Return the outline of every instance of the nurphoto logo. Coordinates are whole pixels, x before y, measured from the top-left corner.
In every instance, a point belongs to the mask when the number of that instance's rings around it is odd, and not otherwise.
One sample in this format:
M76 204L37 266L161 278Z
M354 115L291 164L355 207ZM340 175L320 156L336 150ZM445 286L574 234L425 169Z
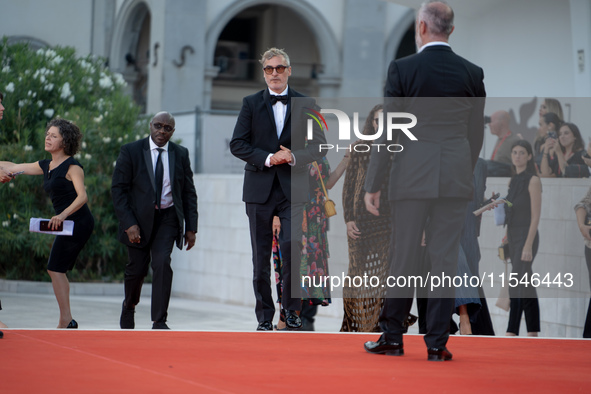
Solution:
M346 150L360 152L366 152L374 148L379 151L383 148L390 152L402 152L403 146L397 143L388 144L384 143L356 143L351 146L351 119L345 112L335 109L321 109L320 112L306 106L306 114L311 118L307 120L307 136L308 140L313 140L313 132L314 122L326 133L328 130L328 126L323 114L332 114L336 116L338 123L338 137L339 141L349 141L348 145L330 144L319 144L319 151L328 150ZM387 112L384 120L384 114L380 112L378 116L378 127L374 134L363 134L359 129L359 112L353 112L353 133L357 140L374 142L381 138L385 128L386 134L386 141L393 142L393 130L400 130L412 141L418 140L409 129L413 128L417 124L417 120L416 116L410 113L402 112ZM403 119L411 120L409 123L396 123Z

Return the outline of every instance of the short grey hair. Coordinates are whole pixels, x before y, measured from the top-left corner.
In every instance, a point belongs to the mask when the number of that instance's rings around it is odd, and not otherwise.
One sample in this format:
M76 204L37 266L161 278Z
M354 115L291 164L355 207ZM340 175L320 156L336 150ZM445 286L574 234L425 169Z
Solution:
M443 35L448 37L452 32L454 25L454 13L452 8L444 1L430 1L422 4L418 12L418 20L426 23L428 31L432 34L437 35Z
M264 52L259 61L262 65L266 61L276 56L282 56L285 60L287 64L288 67L290 67L290 61L289 57L286 52L282 49L279 49L274 47L268 49Z

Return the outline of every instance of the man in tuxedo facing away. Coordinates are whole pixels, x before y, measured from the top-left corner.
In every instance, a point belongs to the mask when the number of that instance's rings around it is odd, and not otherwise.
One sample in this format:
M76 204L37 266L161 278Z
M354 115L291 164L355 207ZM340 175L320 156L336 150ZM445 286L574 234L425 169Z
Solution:
M320 152L319 144L326 143L323 133L315 126L312 139L306 141L306 129L300 120L304 107L315 106L313 99L292 99L305 97L287 85L291 74L290 59L285 51L274 47L265 52L260 60L267 88L244 98L230 144L232 155L246 162L243 190L243 197L249 222L253 260L253 284L256 302L255 311L258 322L257 331L271 331L275 309L271 291L270 268L273 235L272 230L273 216L279 216L281 223L279 241L282 257L282 276L283 284L282 305L288 330L299 330L302 324L297 312L301 310L299 287L292 286L291 264L293 259L294 272L298 272L301 259L301 229L303 204L308 198L307 164L323 157L325 153ZM292 254L292 239L297 241Z
M168 329L166 322L172 282L171 254L175 243L180 250L183 246L183 240L188 251L195 245L198 218L196 194L188 151L186 148L169 141L175 130L175 119L169 112L160 112L153 117L150 123L150 136L122 146L114 171L111 190L114 207L119 221L119 232L118 239L128 247L128 262L125 268L124 288L125 294L119 326L123 329L133 329L135 325L134 314L136 305L140 302L141 289L151 263L153 271L151 314L154 329Z
M426 237L427 248L432 264L430 276L456 276L460 237L467 205L473 194L473 171L482 145L484 129L484 75L482 69L454 53L447 42L453 30L454 11L445 2L429 2L422 5L417 14L416 33L418 53L392 62L389 68L385 90L386 102L392 100L390 111L397 112L401 109L416 115L418 123L411 131L418 140L412 141L400 134L404 150L395 154L389 177L388 199L390 203L393 226L389 275L398 277L419 274L421 241L427 218L431 222ZM414 288L398 288L390 287L379 320L383 334L377 342L365 342L364 349L370 353L400 356L404 354L403 342L404 322L411 308ZM446 347L455 294L453 286L446 289L439 288L429 297L427 309L427 332L424 337L429 361L451 360L452 355ZM379 215L380 186L387 175L384 169L388 155L373 150L365 184L365 201L367 209L375 215Z

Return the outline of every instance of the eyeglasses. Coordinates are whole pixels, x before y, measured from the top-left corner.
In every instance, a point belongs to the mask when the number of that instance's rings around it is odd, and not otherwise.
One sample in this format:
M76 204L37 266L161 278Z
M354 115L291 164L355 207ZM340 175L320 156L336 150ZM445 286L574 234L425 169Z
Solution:
M163 130L167 133L171 133L174 129L174 127L169 125L167 125L160 123L153 123L153 127L157 130L165 129Z
M269 66L264 67L263 70L267 75L269 75L273 74L273 70L276 70L278 74L282 74L288 67L289 66L279 65L275 67Z

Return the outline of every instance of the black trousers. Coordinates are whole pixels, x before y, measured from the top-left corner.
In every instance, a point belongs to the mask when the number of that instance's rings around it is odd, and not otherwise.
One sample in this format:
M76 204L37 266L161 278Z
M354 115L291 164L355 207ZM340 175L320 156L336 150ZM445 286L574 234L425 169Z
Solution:
M301 298L292 293L291 263L292 259L292 219L297 220L298 208L292 210L292 205L285 195L276 179L273 186L272 191L267 201L263 204L251 203L246 203L246 211L249 221L251 241L253 269L253 286L255 297L255 312L258 322L272 321L275 310L272 294L270 276L271 276L272 232L273 216L279 216L281 223L281 230L279 236L279 242L282 255L282 278L283 284L282 305L284 309L299 311L301 307ZM299 209L300 219L303 211ZM301 229L301 218L298 225ZM292 217L295 213L296 218Z
M125 268L125 304L127 308L131 309L140 302L141 289L151 264L153 272L152 283L151 310L151 319L155 322L165 322L167 318L167 312L170 298L173 273L171 266L171 255L178 232L179 225L177 216L174 207L156 211L154 218L154 225L149 243L143 248L127 247L129 260Z
M522 314L525 314L526 325L528 332L540 332L540 317L539 304L535 287L519 285L518 287L509 287L510 303L510 309L508 326L507 331L518 335L519 331ZM520 281L527 273L527 279L531 278L533 262L537 253L539 242L539 235L537 232L532 247L532 261L527 262L521 260L522 251L526 241L529 230L528 226L514 228L509 227L507 231L510 251L512 268L512 273L516 274Z
M451 277L456 276L460 237L468 201L463 199L441 198L437 199L390 201L393 233L390 246L391 253L389 259L389 276L398 277L421 276L421 242L427 218L431 221L426 251L430 255L431 265L430 276L439 276L446 275ZM449 337L449 326L455 303L455 290L449 286L445 288L439 287L428 293L429 301L426 307L426 332L424 339L427 347L444 347ZM411 309L415 288L410 286L402 287L389 286L379 321L383 333L382 338L389 341L402 342L402 336L406 329L404 323Z

